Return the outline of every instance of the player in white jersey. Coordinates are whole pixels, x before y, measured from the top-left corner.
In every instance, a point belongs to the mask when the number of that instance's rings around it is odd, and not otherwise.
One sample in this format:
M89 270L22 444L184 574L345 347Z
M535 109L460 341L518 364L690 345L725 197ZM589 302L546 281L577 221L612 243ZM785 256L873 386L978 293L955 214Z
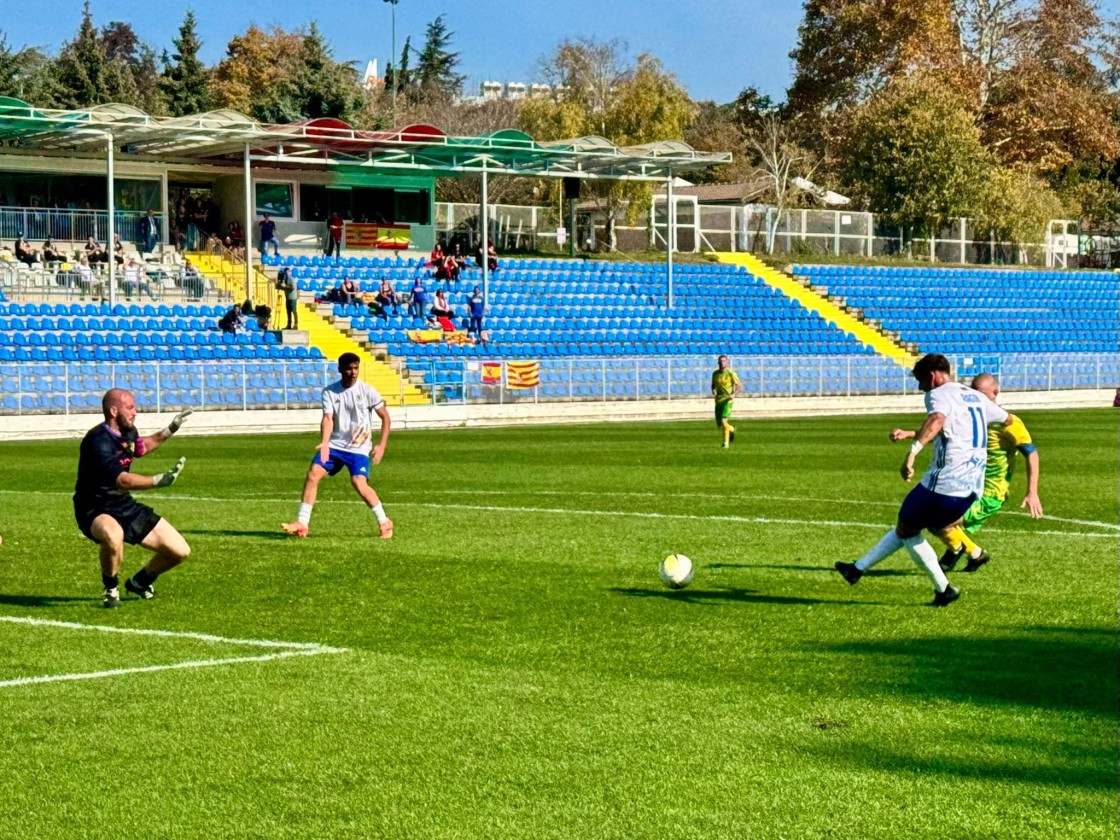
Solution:
M1006 422L1007 412L981 393L953 381L948 358L939 354L929 354L916 363L913 373L926 397L927 415L900 470L901 477L908 482L913 478L915 456L928 443L936 441L931 463L920 483L905 498L899 510L897 525L874 548L854 563L838 562L834 566L850 585L857 583L865 571L904 546L915 563L927 573L935 588L934 606L945 606L959 598L960 590L950 584L938 563L936 551L921 535L923 528L935 532L958 524L975 499L982 495L987 453L987 427L989 423Z
M301 537L307 536L312 509L316 500L318 485L323 477L337 474L345 466L351 475L351 485L377 518L381 539L390 539L393 534L393 523L386 515L377 493L368 483L369 468L379 463L383 457L390 431L390 417L384 400L375 388L359 380L360 359L355 353L345 353L339 358L338 367L341 379L322 390L321 442L317 447L305 480L302 498L296 522L281 525L286 532ZM379 441L372 444L372 417L375 413L380 418L381 424Z

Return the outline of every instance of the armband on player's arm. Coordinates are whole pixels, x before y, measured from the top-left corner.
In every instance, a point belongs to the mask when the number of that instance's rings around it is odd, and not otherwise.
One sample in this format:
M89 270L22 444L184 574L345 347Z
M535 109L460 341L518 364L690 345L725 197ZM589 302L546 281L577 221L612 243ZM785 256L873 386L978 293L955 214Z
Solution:
M911 456L915 456L924 448L924 444L919 440L915 439L910 448L910 452Z

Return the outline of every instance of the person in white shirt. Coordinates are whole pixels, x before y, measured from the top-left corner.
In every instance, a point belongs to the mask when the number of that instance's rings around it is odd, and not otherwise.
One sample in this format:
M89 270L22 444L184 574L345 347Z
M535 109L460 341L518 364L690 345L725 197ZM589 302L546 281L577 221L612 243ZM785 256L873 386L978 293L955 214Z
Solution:
M915 363L913 374L925 396L927 415L900 470L901 477L908 482L913 478L915 457L932 440L934 447L929 467L918 485L905 498L899 510L897 524L875 547L854 563L836 562L835 569L852 585L858 582L864 572L904 546L916 564L926 572L935 588L934 606L946 606L960 597L960 589L951 585L939 565L936 551L921 535L922 529L937 532L958 524L973 502L982 494L987 454L987 424L1007 422L1008 413L982 393L953 381L949 360L941 354L928 354Z
M306 537L319 483L325 476L338 474L345 466L351 475L351 485L377 518L381 539L390 539L393 535L393 523L386 515L378 495L368 482L370 467L381 462L392 425L385 401L374 387L359 380L360 358L354 353L344 353L339 357L338 368L341 377L339 381L323 389L322 396L323 415L320 426L321 438L305 480L302 498L296 521L282 524L283 531L299 537ZM377 444L372 443L372 415L380 418L380 435Z

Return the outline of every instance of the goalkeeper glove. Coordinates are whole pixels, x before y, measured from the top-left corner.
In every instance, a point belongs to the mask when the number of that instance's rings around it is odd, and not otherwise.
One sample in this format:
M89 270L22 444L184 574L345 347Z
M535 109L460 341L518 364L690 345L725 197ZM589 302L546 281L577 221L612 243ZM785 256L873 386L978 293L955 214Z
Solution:
M177 479L184 467L186 460L186 456L180 458L176 465L166 472L153 475L153 487L166 487L172 485Z
M187 417L193 413L193 409L186 409L175 416L168 426L163 430L163 434L167 437L169 437L178 431Z

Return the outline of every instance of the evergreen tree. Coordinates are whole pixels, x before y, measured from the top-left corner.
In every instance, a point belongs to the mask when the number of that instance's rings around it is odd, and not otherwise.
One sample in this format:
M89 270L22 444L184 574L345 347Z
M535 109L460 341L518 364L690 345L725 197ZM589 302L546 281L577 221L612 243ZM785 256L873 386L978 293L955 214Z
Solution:
M316 24L312 22L308 34L303 38L298 57L298 65L291 83L291 107L302 118L334 117L353 124L360 114L364 101L353 66L335 61Z
M55 68L59 91L59 105L69 108L85 108L107 101L106 68L100 40L92 21L89 0L85 0L80 27L74 39L63 46Z
M450 52L449 48L453 34L448 30L443 14L427 25L425 45L418 55L418 64L415 81L421 97L428 98L455 98L460 94L465 77L454 72L460 61L459 53Z
M174 117L203 113L210 110L209 71L197 57L202 45L197 33L197 21L192 10L188 9L177 38L172 39L176 51L169 58L165 56L163 62L164 67L159 86L167 98L169 111Z

